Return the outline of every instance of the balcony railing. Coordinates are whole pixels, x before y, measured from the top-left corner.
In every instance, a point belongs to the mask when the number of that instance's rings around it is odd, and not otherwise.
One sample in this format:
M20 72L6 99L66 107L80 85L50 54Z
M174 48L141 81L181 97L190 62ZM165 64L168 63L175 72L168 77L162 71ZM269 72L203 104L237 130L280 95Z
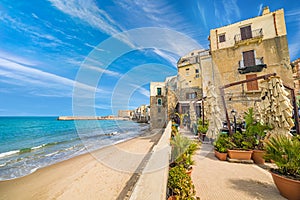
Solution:
M261 38L263 37L263 33L262 29L258 29L251 31L251 34L252 32L251 37L242 38L242 35L240 34L235 35L234 37L235 43L238 43L245 40L255 38Z
M262 68L266 68L267 66L264 62L263 57L259 58L255 58L255 64L250 66L245 66L244 61L244 60L239 61L239 66L238 70L240 74L243 74L253 72L260 72L264 69Z

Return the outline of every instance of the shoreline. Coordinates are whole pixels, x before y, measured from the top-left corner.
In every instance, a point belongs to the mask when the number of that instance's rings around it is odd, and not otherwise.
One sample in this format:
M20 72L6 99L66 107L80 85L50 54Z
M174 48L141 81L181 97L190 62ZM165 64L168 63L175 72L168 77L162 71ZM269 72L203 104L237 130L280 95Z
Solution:
M0 199L85 199L99 199L99 195L105 199L116 198L124 187L143 158L147 153L154 143L153 137L162 136L158 133L153 135L149 134L150 131L137 137L112 145L106 146L94 151L85 153L57 163L38 169L34 172L25 176L9 180L0 181ZM125 165L133 172L126 171ZM134 154L133 159L129 156Z

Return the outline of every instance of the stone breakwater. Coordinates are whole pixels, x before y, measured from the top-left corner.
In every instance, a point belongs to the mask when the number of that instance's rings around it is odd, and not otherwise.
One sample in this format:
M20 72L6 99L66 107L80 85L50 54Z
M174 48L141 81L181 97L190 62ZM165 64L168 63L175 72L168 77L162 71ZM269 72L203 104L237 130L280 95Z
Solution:
M114 116L104 116L106 117L100 116L60 116L56 119L59 120L129 120L129 118L118 117Z

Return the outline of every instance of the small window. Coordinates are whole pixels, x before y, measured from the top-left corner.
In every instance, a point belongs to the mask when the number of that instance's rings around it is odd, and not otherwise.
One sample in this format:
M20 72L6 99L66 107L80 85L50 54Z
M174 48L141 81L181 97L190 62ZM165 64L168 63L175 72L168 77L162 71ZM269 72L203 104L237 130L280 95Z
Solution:
M186 71L186 76L189 76L189 68L187 68Z
M199 69L195 69L195 72L196 74L199 73Z
M161 93L161 88L157 88L157 95L159 95L160 97Z
M219 42L222 43L220 42L225 42L226 41L225 34L221 34L223 35L219 35Z
M195 55L193 54L195 53L191 53L191 56Z
M258 84L257 80L255 80L253 81L247 82L247 90L249 91L251 91L255 90L253 91L260 89L258 88ZM249 79L256 78L257 76L256 74L252 74L250 75L246 75L246 79L249 80Z
M186 93L186 99L193 99L197 98L197 93L195 92L193 93Z
M160 106L162 105L162 99L160 97L157 101L157 105Z
M196 74L195 78L199 78L200 77L199 74Z

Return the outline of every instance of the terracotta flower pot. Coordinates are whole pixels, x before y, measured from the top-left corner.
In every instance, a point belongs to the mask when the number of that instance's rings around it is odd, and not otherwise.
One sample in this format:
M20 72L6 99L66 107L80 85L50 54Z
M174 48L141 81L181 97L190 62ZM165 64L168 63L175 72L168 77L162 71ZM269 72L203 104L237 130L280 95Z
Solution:
M265 163L265 159L262 157L265 155L265 151L259 150L253 150L252 156L252 160L253 160L255 164L263 164Z
M300 181L295 180L287 178L283 176L281 176L275 173L271 172L272 177L275 184L281 195L289 200L299 200L300 198Z
M228 150L228 155L231 159L244 160L251 160L252 151L236 150Z
M187 174L191 177L191 175L193 168L191 166L190 169L187 170L186 173Z
M168 200L176 200L176 196L170 196L169 195Z
M227 157L227 153L221 153L215 150L214 153L215 151L215 155L219 160L223 161L226 161Z

